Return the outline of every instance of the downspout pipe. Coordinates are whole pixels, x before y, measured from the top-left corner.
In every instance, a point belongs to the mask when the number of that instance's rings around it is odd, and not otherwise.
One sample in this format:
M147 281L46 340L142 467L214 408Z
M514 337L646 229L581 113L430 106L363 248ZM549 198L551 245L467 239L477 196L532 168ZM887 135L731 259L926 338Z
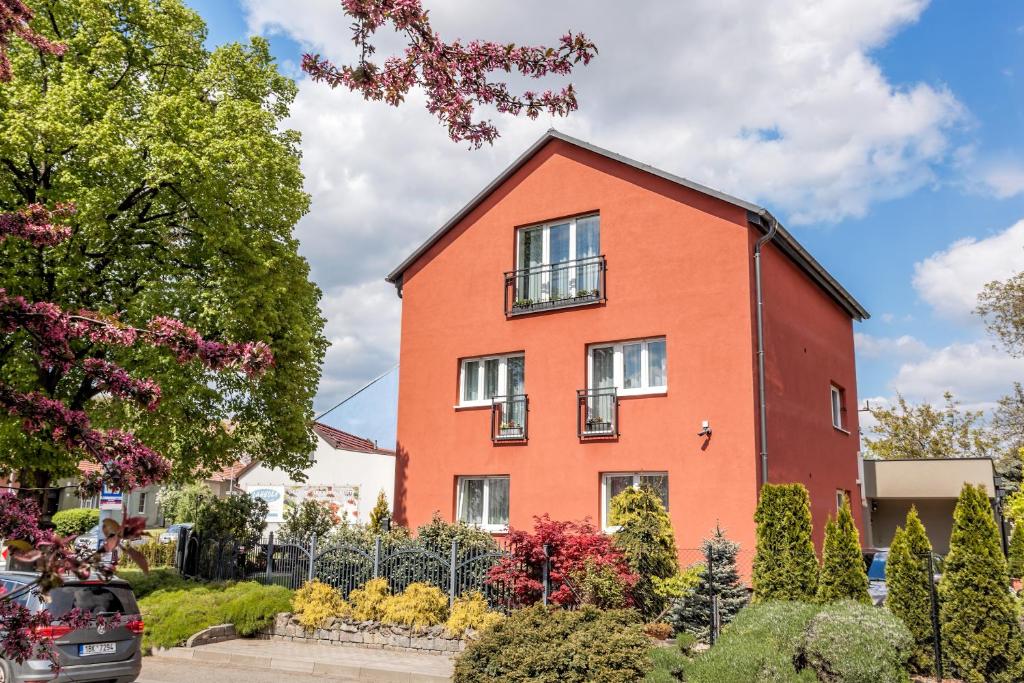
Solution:
M768 483L768 458L766 406L766 393L763 314L763 300L761 258L762 247L773 239L777 233L778 223L774 217L765 209L758 213L762 221L768 225L768 232L755 243L753 257L754 263L755 290L757 303L756 308L756 325L758 381L759 423L761 477L761 485Z

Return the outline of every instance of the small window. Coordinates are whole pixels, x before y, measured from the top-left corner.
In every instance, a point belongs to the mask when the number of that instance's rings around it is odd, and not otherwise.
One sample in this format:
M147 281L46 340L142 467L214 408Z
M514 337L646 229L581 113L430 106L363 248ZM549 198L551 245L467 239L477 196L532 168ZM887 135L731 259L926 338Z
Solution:
M834 385L830 386L832 425L837 429L846 431L845 422L845 391L841 388Z
M509 476L497 476L495 477L459 477L457 481L457 508L459 521L491 531L506 531L508 527L509 513Z
M469 406L490 405L495 397L505 397L525 394L525 356L520 354L467 359L462 361L460 373L460 406Z
M648 487L657 493L667 511L669 507L668 473L663 472L634 472L632 473L607 473L602 476L602 526L606 531L613 532L618 528L611 516L611 500L617 495L628 488Z
M139 514L146 514L147 496L147 492L140 492L138 500L137 508L136 512Z
M837 513L842 508L844 500L848 498L848 492L841 489L836 489L836 509Z
M667 390L666 342L664 337L611 344L598 344L588 348L588 389L608 389L615 387L619 395L633 395L649 393L660 393Z

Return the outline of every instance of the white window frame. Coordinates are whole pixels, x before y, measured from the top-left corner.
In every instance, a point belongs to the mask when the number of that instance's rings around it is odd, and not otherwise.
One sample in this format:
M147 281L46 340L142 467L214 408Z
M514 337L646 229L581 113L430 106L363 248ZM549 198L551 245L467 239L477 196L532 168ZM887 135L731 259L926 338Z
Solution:
M510 475L468 475L456 477L456 501L455 518L458 523L462 521L459 515L462 508L463 490L463 483L469 481L484 481L482 506L485 522L481 524L471 524L473 526L492 533L503 533L508 531L508 524L491 524L485 520L489 510L489 497L490 481L497 480L510 481ZM509 508L511 503L511 487L509 482ZM506 517L510 517L510 508L506 513Z
M148 496L146 491L140 491L136 506L136 514L146 514L146 505Z
M836 506L836 510L837 516L841 509L843 500L847 497L847 492L843 489L836 489L835 496Z
M830 384L830 406L832 425L835 429L845 432L847 431L844 423L843 408L844 398L843 393L843 389L834 384Z
M486 383L486 361L493 360L499 360L498 383L497 397L507 396L507 361L511 358L523 358L524 370L524 394L525 392L525 354L520 352L507 354L466 358L460 362L459 383L458 393L459 401L456 407L476 407L492 405L492 398L483 398L475 400L466 400L464 396L467 364L471 362L478 362L477 388L480 396L484 396Z
M610 502L608 481L612 477L620 477L631 476L633 479L632 488L636 489L640 487L640 480L641 476L664 476L667 480L670 474L666 471L637 471L635 472L605 472L601 473L601 519L602 529L608 533L613 533L619 530L620 526L610 526L608 523L608 515ZM669 509L669 501L665 500L663 503L667 512ZM671 495L671 482L669 482L669 498Z
M613 375L618 396L625 396L659 394L667 393L667 362L668 346L665 336L609 343L600 343L589 345L587 349L587 388L594 388L593 367L593 353L595 349L608 348L614 348ZM635 344L641 344L641 387L628 389L624 388L624 362L623 347ZM665 342L666 369L664 385L649 386L649 366L648 345L652 342Z
M517 229L515 242L516 254L516 270L521 270L527 268L522 259L520 233L524 231L542 229L542 261L539 267L546 267L551 265L550 242L550 231L552 227L569 224L569 260L574 262L578 258L576 252L577 245L576 241L577 221L593 218L600 218L600 213L592 213L569 218L549 221L542 223L524 226ZM600 235L600 222L597 229Z

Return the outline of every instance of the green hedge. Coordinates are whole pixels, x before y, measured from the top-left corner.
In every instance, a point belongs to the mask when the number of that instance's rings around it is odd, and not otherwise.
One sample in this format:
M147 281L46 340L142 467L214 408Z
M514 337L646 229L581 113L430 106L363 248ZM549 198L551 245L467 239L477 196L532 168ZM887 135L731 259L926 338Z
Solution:
M149 652L155 647L173 647L181 644L190 636L207 627L231 622L240 636L251 635L273 622L276 613L290 611L292 591L279 586L264 586L254 582L243 582L235 584L193 584L177 590L157 590L139 601L145 624L143 639L144 651Z
M95 526L99 521L99 510L94 508L73 508L59 511L52 516L51 521L55 526L55 532L61 536L66 536L82 534Z
M161 567L173 566L175 561L176 547L176 542L161 543L155 540L152 540L142 544L134 545L133 548L138 551L144 556L148 563L150 569ZM121 556L120 566L126 568L136 568L137 566L130 556L126 553Z
M648 652L651 643L643 633L635 612L630 610L603 611L587 606L575 611L538 606L517 611L470 643L455 661L454 683L472 683L544 681L567 683L584 683L595 681L606 683L631 683L641 680L653 668Z

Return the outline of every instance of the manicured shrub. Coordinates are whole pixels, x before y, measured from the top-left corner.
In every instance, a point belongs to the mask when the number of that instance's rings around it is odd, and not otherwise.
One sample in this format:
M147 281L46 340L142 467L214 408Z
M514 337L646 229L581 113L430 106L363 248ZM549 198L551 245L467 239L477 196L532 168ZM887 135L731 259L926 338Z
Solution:
M388 597L383 603L380 621L385 623L408 626L419 629L444 623L448 616L448 596L438 588L424 583L415 582L408 585L401 594Z
M370 512L368 527L370 531L374 533L380 533L384 532L384 520L391 518L386 494L382 488L379 492L374 508Z
M598 566L609 566L616 572L628 592L636 584L638 577L630 568L622 553L614 546L611 537L597 530L588 521L583 523L554 521L547 514L535 518L534 533L512 529L507 537L512 550L511 555L502 558L487 574L488 582L512 588L514 601L520 605L528 605L540 601L542 594L542 569L545 561L544 546L548 544L551 554L551 566L550 579L553 589L549 598L556 605L571 605L576 603L575 593L565 580L584 569L588 559Z
M1009 564L1008 566L1010 577L1018 579L1024 578L1024 520L1015 524L1011 536L1009 548Z
M239 492L222 499L214 499L199 509L195 516L195 529L207 538L216 539L230 538L241 541L259 538L266 526L267 506L265 500Z
M695 646L698 642L698 638L692 633L683 631L677 633L675 638L676 642L676 646L680 653L688 657L693 655Z
M169 590L180 590L201 585L197 582L181 577L175 569L168 567L159 567L146 572L139 569L130 569L120 565L115 575L129 582L135 595L138 600L158 591Z
M445 625L448 632L455 636L461 636L471 629L478 632L488 629L499 623L505 618L503 614L489 609L487 602L483 595L477 591L471 591L455 599L450 609L450 613Z
M312 499L306 499L294 505L286 506L284 513L284 520L278 535L282 541L290 541L307 542L314 534L321 543L326 539L333 528L341 522L337 514L328 503Z
M729 626L722 631L722 636L715 646L686 666L686 682L691 683L723 683L728 682L817 683L818 677L809 669L797 670L794 661L808 624L821 607L814 604L786 601L774 601L751 605L741 610Z
M653 622L644 624L643 629L645 634L649 637L656 640L666 640L671 637L673 630L671 625L664 622Z
M670 519L657 493L647 487L634 488L630 487L611 499L611 522L619 528L614 535L614 545L623 554L631 569L638 577L631 591L633 606L648 618L653 618L660 614L666 605L665 601L654 592L652 577L667 578L675 575L679 569L675 538Z
M674 601L668 615L668 619L678 633L687 632L706 642L710 635L712 582L718 602L721 625L728 624L750 599L747 590L741 583L736 565L736 558L739 548L738 544L729 540L719 526L712 537L703 541L702 548L705 557L711 556L712 564L710 575L707 564L696 565L696 584L692 591Z
M388 580L381 578L369 580L361 589L355 589L350 592L348 599L352 609L352 617L358 621L380 621L383 616L384 607L387 600L391 595Z
M886 607L908 627L914 641L910 657L910 668L914 673L929 674L934 671L934 632L931 616L930 582L934 581L930 573L927 559L932 550L924 527L919 518L916 508L912 506L907 515L905 528L898 527L891 543L886 562L886 580L887 588Z
M581 604L591 605L603 609L619 609L627 606L627 594L625 585L615 567L605 564L597 564L593 559L588 558L581 569L577 570L570 575Z
M299 623L308 630L323 628L330 618L347 616L351 614L351 608L344 600L335 588L327 584L315 580L304 583L294 594L292 598L291 608Z
M157 503L167 525L178 523L193 523L197 521L200 510L211 504L217 498L210 487L203 483L195 483L183 485L171 485L161 488L157 494Z
M984 488L965 484L955 510L949 553L945 559L943 575L939 584L941 631L944 655L950 664L951 673L969 683L1020 681L1023 677L1024 643L1012 596L1008 590L1009 576L990 502Z
M755 514L757 529L756 553L753 565L754 598L758 601L777 600L814 600L817 590L818 566L812 538L812 524L808 491L802 484L765 484L761 489L759 502Z
M131 546L144 557L148 568L174 566L177 546L177 542L161 543L156 540L151 540L143 543ZM130 555L125 553L120 556L119 567L134 568L138 566Z
M834 681L838 683L894 683L910 680L905 667L914 641L906 626L885 608L876 608L858 601L847 600L826 605L811 619L797 653L798 666L813 669L819 681Z
M72 508L59 511L52 516L51 521L55 527L55 532L61 536L79 535L93 528L99 521L99 510L94 508Z
M829 519L826 526L821 568L818 581L817 600L824 603L850 599L867 604L872 603L868 591L868 582L858 532L855 525L848 500L844 494L842 504L835 520Z
M565 683L632 683L642 679L653 667L649 655L650 640L644 635L634 611L603 611L587 606L574 610L537 606L517 611L470 643L456 660L454 678L455 683L524 683L528 681L545 681Z
M265 586L251 582L224 585L210 584L192 584L179 590L158 590L138 601L145 623L143 647L147 652L155 647L172 647L181 644L190 636L203 629L217 624L232 623L239 635L251 635L273 622L276 613L289 611L292 591L279 586Z

